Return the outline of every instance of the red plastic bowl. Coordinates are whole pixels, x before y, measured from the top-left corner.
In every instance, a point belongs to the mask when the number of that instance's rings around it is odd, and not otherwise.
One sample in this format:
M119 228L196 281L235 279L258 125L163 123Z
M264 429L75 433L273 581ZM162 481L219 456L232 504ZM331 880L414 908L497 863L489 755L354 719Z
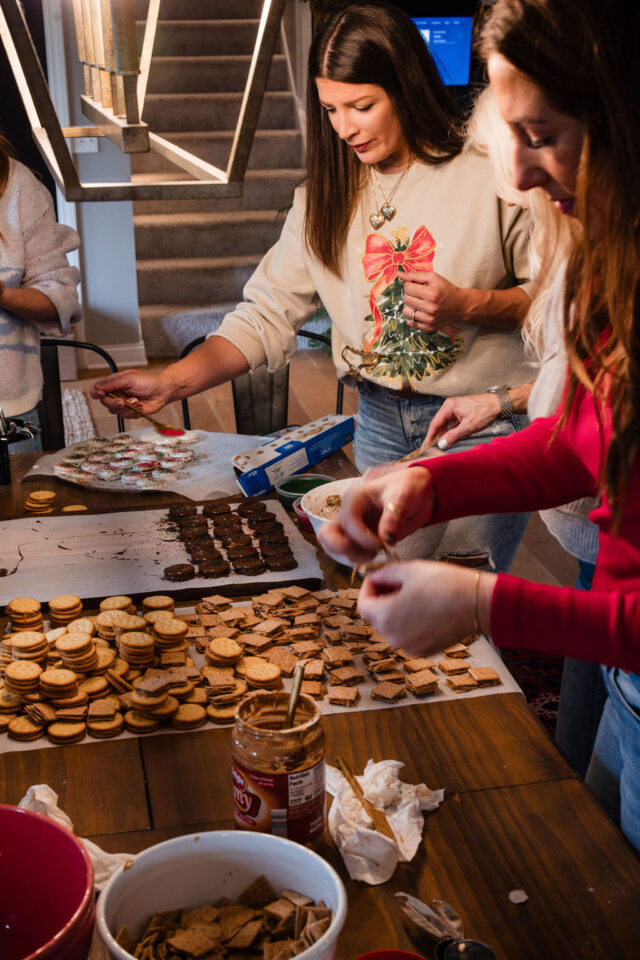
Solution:
M4 960L85 960L89 950L95 913L94 879L91 862L82 844L72 833L44 816L7 805L0 805L0 957Z
M295 513L298 519L298 522L300 529L310 533L314 532L312 524L306 512L301 505L302 497L300 497L294 502L293 507Z
M374 951L360 956L356 960L426 960L422 956L409 952L392 949Z

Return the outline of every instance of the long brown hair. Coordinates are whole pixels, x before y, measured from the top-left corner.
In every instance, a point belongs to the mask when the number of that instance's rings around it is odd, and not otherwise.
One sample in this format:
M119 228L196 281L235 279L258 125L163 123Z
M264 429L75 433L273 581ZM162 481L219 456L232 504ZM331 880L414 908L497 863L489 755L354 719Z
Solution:
M307 158L305 238L308 246L325 266L338 275L346 236L356 208L358 193L368 177L366 167L336 134L319 100L315 79L319 77L354 84L374 84L383 88L393 103L403 135L412 155L426 163L445 163L462 151L463 139L460 130L460 111L447 90L419 32L406 14L391 4L372 1L351 4L329 18L314 38L310 49L307 91Z
M631 466L638 455L640 436L640 178L637 171L640 152L640 73L637 61L640 14L637 4L619 0L496 0L481 31L481 50L485 58L496 52L504 56L517 70L537 84L551 104L563 114L582 121L585 133L576 187L577 215L583 226L568 264L565 306L565 335L569 364L569 378L564 411L565 423L580 383L593 393L599 413L605 400L611 404L612 434L600 480L607 494L617 529L622 516ZM603 223L597 239L590 236L591 214L596 204Z
M10 174L11 160L15 155L14 149L10 142L0 133L0 197L2 196L7 186Z

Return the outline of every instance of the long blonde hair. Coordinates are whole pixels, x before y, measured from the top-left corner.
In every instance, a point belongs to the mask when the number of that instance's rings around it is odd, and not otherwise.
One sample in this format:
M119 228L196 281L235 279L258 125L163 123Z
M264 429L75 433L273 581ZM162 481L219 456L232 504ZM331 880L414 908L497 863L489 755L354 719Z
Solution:
M531 216L530 253L530 275L535 278L532 302L522 327L522 335L529 352L541 357L544 349L543 337L547 295L557 271L568 258L580 229L576 221L559 213L550 202L545 192L539 187L523 192L513 186L512 161L513 146L509 129L501 116L491 87L485 87L477 97L466 127L465 151L480 153L488 157L497 194L505 201L528 209Z

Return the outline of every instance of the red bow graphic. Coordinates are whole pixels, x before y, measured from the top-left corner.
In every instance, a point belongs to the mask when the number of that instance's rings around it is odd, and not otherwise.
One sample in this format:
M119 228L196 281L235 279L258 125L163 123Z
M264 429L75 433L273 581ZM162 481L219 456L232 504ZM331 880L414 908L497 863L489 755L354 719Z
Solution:
M367 281L377 280L370 292L369 299L370 310L374 319L374 330L371 337L362 345L369 351L380 335L383 319L376 302L380 292L394 280L401 267L407 272L432 269L436 246L434 239L426 227L420 226L416 231L412 240L405 251L397 251L388 240L376 233L367 235L364 254L361 261Z

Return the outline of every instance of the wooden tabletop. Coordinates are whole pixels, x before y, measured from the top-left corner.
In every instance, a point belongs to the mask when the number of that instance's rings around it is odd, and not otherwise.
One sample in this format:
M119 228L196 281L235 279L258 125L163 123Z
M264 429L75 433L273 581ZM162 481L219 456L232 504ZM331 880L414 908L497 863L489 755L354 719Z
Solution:
M501 960L553 960L563 958L637 958L640 939L640 860L555 748L544 729L518 694L497 695L324 717L329 763L341 754L359 774L368 759L397 759L404 762L403 779L446 789L444 804L426 818L423 842L411 864L402 864L388 883L373 887L351 881L329 838L319 848L345 881L349 903L348 920L338 942L337 960L350 960L370 950L395 947L434 957L434 944L406 926L392 894L402 889L424 900L440 897L452 904L463 917L466 935L487 942ZM89 837L111 852L137 852L152 844L183 833L233 826L230 774L229 728L0 754L0 801L16 804L31 784L47 783L59 794L61 807L71 816L77 835ZM38 478L38 487L56 489L58 505L81 502L96 510L151 503L158 505L181 498L162 494L110 494L73 487L55 478ZM13 484L0 490L0 518L19 516L31 482L18 480L34 459L33 454L14 457ZM345 456L335 455L322 463L322 471L340 477L354 474ZM320 557L329 586L344 586L344 569ZM89 960L105 960L107 953L96 935ZM512 904L508 892L521 889L529 895L526 903Z

